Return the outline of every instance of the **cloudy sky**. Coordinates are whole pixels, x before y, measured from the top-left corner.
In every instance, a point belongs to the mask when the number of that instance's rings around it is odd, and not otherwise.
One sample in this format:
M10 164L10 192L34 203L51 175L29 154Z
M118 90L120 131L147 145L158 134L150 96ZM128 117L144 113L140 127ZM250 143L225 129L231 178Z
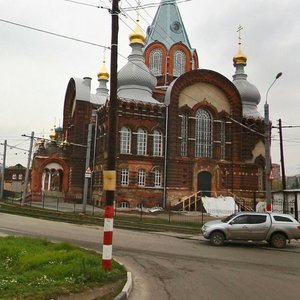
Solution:
M30 135L33 130L36 136L48 136L52 127L62 125L62 113L66 88L70 77L92 77L92 88L97 89L97 73L100 69L104 55L109 69L110 54L108 49L104 54L103 46L110 46L111 17L107 9L98 8L94 6L111 7L111 1L85 0L78 1L89 5L85 5L63 0L0 0L0 143L6 139L9 145L28 150L29 144L28 139L21 136L23 134ZM257 86L263 98L258 108L262 115L267 90L278 72L283 72L283 76L278 80L269 92L268 99L270 106L270 117L275 127L280 117L284 126L300 126L300 20L299 16L300 1L292 0L189 0L179 0L178 5L192 46L197 49L201 68L211 69L220 73L231 79L235 71L231 61L238 49L238 40L237 27L242 24L242 48L248 59L246 70L249 81ZM128 36L134 26L136 15L135 9L127 9L136 6L138 1L134 0L122 0L119 5L127 10L120 15L119 55L119 69L123 66L130 51ZM300 174L300 128L283 128L286 175ZM141 25L145 31L155 14L159 0L142 0L141 5L154 4L140 10ZM27 155L23 150L8 148L6 165L13 165L19 162L26 166ZM280 164L279 131L275 128L272 132L272 161ZM84 41L80 42L33 30L12 24L18 24ZM3 148L0 144L0 162L2 161Z

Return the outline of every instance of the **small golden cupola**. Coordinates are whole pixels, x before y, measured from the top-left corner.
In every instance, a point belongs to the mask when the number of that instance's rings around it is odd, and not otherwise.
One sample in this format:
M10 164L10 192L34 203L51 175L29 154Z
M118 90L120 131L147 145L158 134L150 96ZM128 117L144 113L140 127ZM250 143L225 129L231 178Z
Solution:
M246 55L242 52L241 47L239 44L239 49L237 54L233 57L233 61L235 66L238 65L246 65L247 63L247 59Z
M237 31L239 35L238 37L239 41L238 45L239 45L238 53L233 57L233 60L234 66L241 65L242 65L246 66L247 62L247 58L245 54L242 52L241 47L241 40L242 40L241 36L241 32L243 29L243 28L240 24Z
M105 61L103 61L103 64L98 74L97 73L98 79L98 81L103 80L104 80L108 81L109 79L109 74L105 64Z
M137 18L136 25L135 29L133 31L129 36L130 43L135 43L144 44L146 37L141 28L139 22L139 18Z
M51 129L49 136L52 141L55 141L57 137L57 134L55 130L53 129Z

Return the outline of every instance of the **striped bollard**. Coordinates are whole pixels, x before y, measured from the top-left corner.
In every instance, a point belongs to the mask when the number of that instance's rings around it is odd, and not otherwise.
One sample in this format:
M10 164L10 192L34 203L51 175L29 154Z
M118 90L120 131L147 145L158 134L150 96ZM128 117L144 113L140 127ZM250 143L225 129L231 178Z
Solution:
M111 271L112 269L112 250L113 230L113 225L114 209L112 205L108 205L105 207L104 220L103 243L102 262L102 266L105 271Z

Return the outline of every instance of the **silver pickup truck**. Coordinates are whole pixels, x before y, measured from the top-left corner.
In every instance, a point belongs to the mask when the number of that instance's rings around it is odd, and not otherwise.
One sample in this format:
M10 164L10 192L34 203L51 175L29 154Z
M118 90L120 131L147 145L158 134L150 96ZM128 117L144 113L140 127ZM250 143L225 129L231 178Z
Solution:
M239 213L235 213L221 220L216 220L205 223L202 228L202 233L205 238L210 240L210 243L214 246L223 246L224 241L237 240L267 241L271 245L276 248L283 248L286 246L287 240L296 239L300 239L300 223L291 216L287 214L270 213L240 212Z

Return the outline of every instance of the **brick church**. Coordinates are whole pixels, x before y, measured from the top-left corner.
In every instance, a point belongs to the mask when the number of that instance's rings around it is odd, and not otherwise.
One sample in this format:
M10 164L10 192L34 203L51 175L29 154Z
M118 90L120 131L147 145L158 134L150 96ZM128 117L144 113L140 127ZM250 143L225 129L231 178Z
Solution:
M192 48L182 19L175 0L162 0L151 25L144 34L137 20L136 27L129 37L129 44L132 50L127 63L118 73L118 95L116 160L117 184L115 199L117 207L158 206L174 206L183 199L197 193L210 196L225 195L234 195L247 198L264 190L264 167L265 163L264 132L264 121L257 109L260 99L260 94L256 87L248 81L245 69L247 58L243 53L240 44L236 55L233 58L234 73L232 81L216 71L200 68L196 49ZM107 156L111 146L108 141L108 113L110 101L107 85L110 78L104 63L98 75L99 86L93 94L91 90L91 78L71 78L68 84L65 97L62 128L55 128L49 140L41 140L37 143L33 163L31 187L33 199L40 200L45 194L58 193L67 201L82 201L84 184L87 173L87 166L92 169L92 175L88 182L89 201L102 205L105 201L105 194L103 190L103 171L107 169Z

